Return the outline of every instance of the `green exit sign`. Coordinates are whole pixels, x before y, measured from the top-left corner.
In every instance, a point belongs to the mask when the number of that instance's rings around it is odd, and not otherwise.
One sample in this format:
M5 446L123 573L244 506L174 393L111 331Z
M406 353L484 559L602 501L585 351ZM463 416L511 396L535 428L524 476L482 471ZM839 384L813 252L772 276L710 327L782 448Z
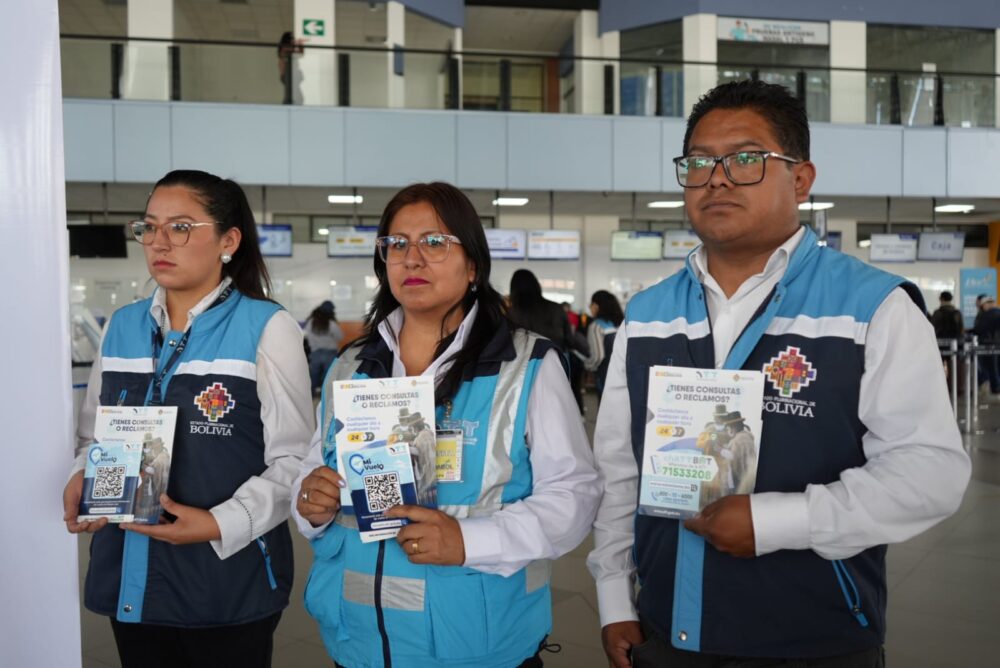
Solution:
M303 34L307 36L324 36L326 33L325 20L319 19L303 19L302 28Z

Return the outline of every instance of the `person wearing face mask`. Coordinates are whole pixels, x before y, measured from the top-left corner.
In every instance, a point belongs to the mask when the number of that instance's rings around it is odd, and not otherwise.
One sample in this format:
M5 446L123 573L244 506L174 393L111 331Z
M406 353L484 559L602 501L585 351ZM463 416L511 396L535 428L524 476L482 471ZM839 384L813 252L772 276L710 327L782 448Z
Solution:
M70 533L93 533L84 600L87 609L109 617L123 667L240 665L270 667L273 633L291 590L293 562L288 522L289 487L307 450L313 422L308 370L302 352L302 333L293 317L268 297L269 276L258 246L255 222L243 191L236 183L201 171L172 171L155 184L142 219L128 225L136 240L142 244L150 274L158 285L151 298L118 309L107 325L78 422L76 464L64 492L65 520ZM167 492L160 498L165 514L159 525L125 524L109 527L106 519L77 523L86 449L93 440L97 405L177 405L178 412Z
M482 225L470 201L461 191L445 183L414 184L397 193L385 208L379 226L374 268L380 283L361 340L344 350L329 372L328 382L359 377L431 376L436 380L436 424L447 418L462 424L464 447L462 482L437 485L437 509L398 505L387 514L410 519L395 539L362 544L352 508L340 509L345 480L337 471L332 397L325 394L318 409L319 426L313 437L313 447L293 488L295 522L312 544L315 559L305 595L306 608L317 621L329 653L338 665L353 668L365 666L427 667L460 665L499 668L542 666L539 652L552 624L548 562L573 549L585 538L599 499L597 472L558 351L550 341L512 325L504 315L501 295L490 285L490 255Z

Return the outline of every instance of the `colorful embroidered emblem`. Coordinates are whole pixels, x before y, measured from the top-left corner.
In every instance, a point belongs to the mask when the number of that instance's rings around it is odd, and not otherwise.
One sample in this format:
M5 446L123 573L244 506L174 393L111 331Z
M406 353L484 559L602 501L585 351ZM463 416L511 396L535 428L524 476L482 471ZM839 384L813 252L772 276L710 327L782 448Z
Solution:
M763 371L767 378L782 397L790 397L816 379L817 372L797 347L788 346L785 351L772 358L769 363L764 365Z
M236 403L222 383L217 382L206 388L202 393L195 397L194 402L206 418L211 422L216 422L223 417L235 407Z

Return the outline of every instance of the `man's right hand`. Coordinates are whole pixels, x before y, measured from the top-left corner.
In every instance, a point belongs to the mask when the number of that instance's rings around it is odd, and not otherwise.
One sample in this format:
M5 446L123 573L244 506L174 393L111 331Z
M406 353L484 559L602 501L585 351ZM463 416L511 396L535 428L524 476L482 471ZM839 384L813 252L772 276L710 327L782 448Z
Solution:
M346 483L342 477L330 467L322 466L316 468L302 481L296 501L296 509L298 513L315 527L329 523L340 509L340 499L341 489L346 488Z
M639 621L627 621L608 624L602 628L601 637L603 646L611 668L631 668L630 652L632 647L643 643L645 639Z
M84 471L80 470L70 478L64 490L64 519L69 533L93 533L105 527L108 523L107 518L101 518L95 521L78 522L79 508L83 485Z

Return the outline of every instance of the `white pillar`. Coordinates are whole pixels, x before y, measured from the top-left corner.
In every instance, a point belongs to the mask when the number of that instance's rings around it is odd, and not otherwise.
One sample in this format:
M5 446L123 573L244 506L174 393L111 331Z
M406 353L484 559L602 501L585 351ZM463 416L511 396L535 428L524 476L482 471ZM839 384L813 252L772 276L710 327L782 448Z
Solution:
M606 63L599 60L577 60L574 65L574 87L575 107L572 111L585 114L604 114L604 64L613 64L617 70L614 79L615 113L618 113L619 105L617 63ZM574 26L574 55L579 57L616 59L620 57L620 37L617 31L609 32L602 35L598 35L598 12L593 10L582 10L577 15Z
M121 92L124 99L168 100L170 93L169 44L165 42L129 42L125 51ZM127 11L127 36L134 37L173 39L175 30L174 0L128 0Z
M293 56L293 100L294 104L334 106L338 103L337 70L337 53L331 49L307 47L314 46L331 47L335 45L335 0L294 0L294 36L296 40L301 40L305 47L303 54Z
M718 49L717 14L696 14L683 17L682 32L683 60L710 63L706 65L684 65L684 116L688 115L700 96L716 86L718 81L716 62Z
M1000 127L1000 78L994 80L995 93L994 114L996 127ZM995 73L1000 75L1000 28L995 31L995 44L994 48L995 56Z
M462 52L463 50L463 28L454 28L453 33L453 47L454 56L458 62L458 98L456 106L457 109L462 109L464 105L463 102L464 89L463 60Z
M386 45L390 49L387 59L387 107L392 108L405 108L405 69L403 74L396 74L396 56L393 50L397 47L405 47L405 6L397 0L391 0L387 3L386 22L387 20ZM405 57L401 56L403 60L405 66Z
M4 62L3 87L6 102L0 108L3 147L0 157L0 282L4 287L0 302L6 325L0 333L4 378L0 386L0 422L3 426L4 467L0 467L0 504L5 547L0 555L0 589L3 593L5 614L0 630L0 666L54 666L79 668L81 660L77 538L65 530L61 497L72 465L73 453L69 303L69 256L66 223L58 2L53 0L5 3L0 28L0 62Z
M830 121L836 123L865 123L867 115L867 75L864 71L852 72L832 70L830 84ZM866 42L866 23L859 21L830 21L830 68L840 67L865 69L867 65Z

